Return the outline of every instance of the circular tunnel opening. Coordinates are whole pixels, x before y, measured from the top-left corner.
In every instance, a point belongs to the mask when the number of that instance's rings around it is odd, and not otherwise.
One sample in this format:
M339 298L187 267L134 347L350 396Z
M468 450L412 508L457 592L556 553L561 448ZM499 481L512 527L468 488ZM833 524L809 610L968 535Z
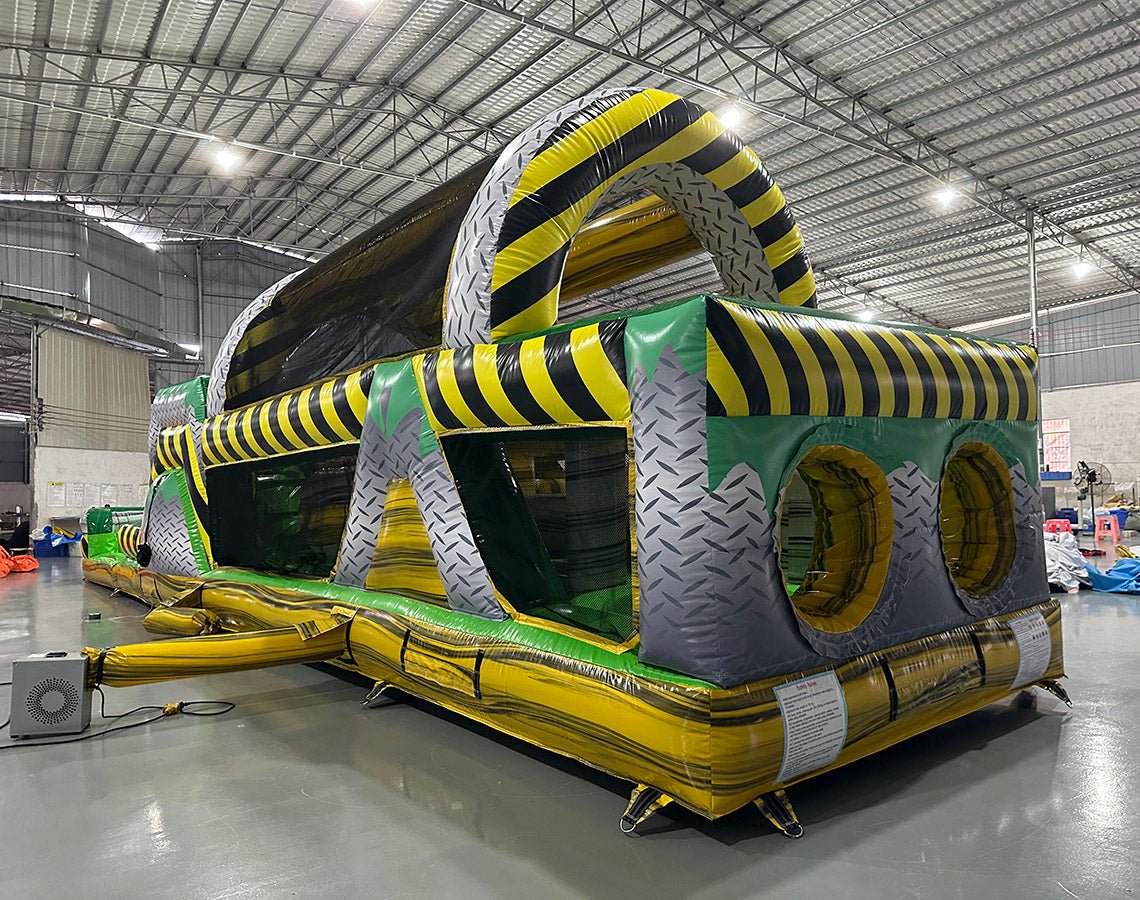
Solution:
M943 556L952 578L959 589L972 597L985 597L997 591L1009 575L1016 552L1015 506L1008 465L999 453L986 442L970 441L959 446L948 458L941 481L940 496L940 519Z
M893 538L893 510L888 484L880 467L864 454L843 446L829 445L812 448L796 466L783 491L780 502L778 536L779 561L787 592L798 617L812 627L830 633L848 632L859 626L875 608L885 584Z

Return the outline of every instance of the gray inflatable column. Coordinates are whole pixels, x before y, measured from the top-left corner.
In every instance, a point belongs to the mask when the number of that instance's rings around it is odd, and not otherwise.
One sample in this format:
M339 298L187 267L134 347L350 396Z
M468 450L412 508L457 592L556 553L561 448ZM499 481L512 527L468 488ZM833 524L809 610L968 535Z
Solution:
M704 371L692 375L682 367L672 346L665 346L651 380L639 364L632 375L631 396L636 474L636 508L640 605L641 660L728 687L781 671L793 671L825 662L800 637L782 587L773 546L773 526L758 473L744 462L732 468L715 490L709 490L706 424L707 386Z

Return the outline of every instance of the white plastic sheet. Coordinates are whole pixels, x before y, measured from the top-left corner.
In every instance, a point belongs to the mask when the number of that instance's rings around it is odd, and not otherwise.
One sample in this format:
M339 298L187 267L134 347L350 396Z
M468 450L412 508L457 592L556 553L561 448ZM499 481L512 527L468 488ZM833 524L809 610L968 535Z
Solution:
M1069 592L1077 591L1081 585L1090 586L1090 580L1087 573L1085 561L1079 551L1076 539L1071 533L1044 533L1047 576L1050 585L1055 585Z

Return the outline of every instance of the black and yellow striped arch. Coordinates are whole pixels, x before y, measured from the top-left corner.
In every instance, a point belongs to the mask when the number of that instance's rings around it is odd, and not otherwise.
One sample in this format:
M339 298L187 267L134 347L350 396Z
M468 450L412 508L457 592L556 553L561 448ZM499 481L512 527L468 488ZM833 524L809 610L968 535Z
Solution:
M707 307L708 415L725 416L772 415L864 416L1032 421L1037 419L1036 351L1028 345L995 342L956 334L872 324L769 308L756 308L712 298Z
M374 370L369 367L329 379L207 420L203 426L202 450L207 465L218 465L257 459L358 440L367 408L367 397Z
M659 90L633 90L604 96L573 115L556 128L524 168L498 232L491 282L490 328L492 340L548 327L556 321L558 296L565 259L576 231L604 192L626 174L662 163L679 164L701 175L727 195L741 213L761 245L781 302L793 305L815 305L815 281L800 232L780 190L756 155L715 116L685 98Z
M631 413L625 380L624 321L613 320L516 342L478 345L419 356L414 359L415 372L431 425L435 431L464 428L517 426L627 420Z

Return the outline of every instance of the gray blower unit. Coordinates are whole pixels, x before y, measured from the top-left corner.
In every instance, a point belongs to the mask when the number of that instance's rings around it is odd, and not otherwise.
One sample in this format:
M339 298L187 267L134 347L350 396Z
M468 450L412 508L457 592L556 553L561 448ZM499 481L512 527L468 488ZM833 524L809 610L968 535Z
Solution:
M56 651L32 656L13 662L10 733L13 738L56 736L81 733L90 725L92 692L86 685L88 661L86 656L77 652Z

